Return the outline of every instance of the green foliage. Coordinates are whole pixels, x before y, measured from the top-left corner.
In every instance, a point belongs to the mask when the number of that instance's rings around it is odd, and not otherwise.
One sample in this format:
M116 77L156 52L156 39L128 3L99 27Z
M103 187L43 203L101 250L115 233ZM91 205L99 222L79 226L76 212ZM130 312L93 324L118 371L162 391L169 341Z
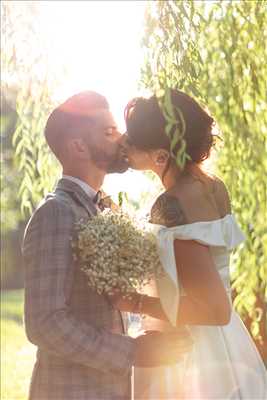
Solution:
M169 88L173 87L173 82L181 89L192 92L197 95L200 95L196 79L200 72L200 68L202 64L202 60L195 44L199 35L196 15L193 2L189 1L165 2L149 2L146 15L147 21L143 44L146 49L146 61L143 69L142 82L145 86L150 88L156 95L164 115L167 122L166 133L170 138L171 142L171 152L176 161L177 165L183 168L186 162L190 157L186 154L185 149L186 144L184 139L185 127L183 116L179 109L175 108L171 101L171 97Z
M1 97L1 118L0 122L1 126L0 142L1 146L1 163L0 174L1 196L1 228L4 232L16 229L21 219L20 208L17 197L14 194L14 187L19 185L19 178L14 165L14 150L12 147L11 138L16 126L17 116L15 111L9 107L4 97Z
M199 27L197 23L200 17L195 11L195 7L193 1L170 1L166 2L156 1L154 2L149 2L146 14L146 28L143 40L143 45L146 49L146 62L143 69L142 83L160 96L164 94L166 87L172 87L174 81L180 89L200 95L196 79L199 75L201 70L202 60L199 52L196 46L199 34Z
M224 144L220 152L217 165L218 171L226 183L232 196L233 208L247 237L246 243L238 249L232 271L233 286L237 293L235 301L236 308L241 314L248 313L256 323L260 316L259 310L255 308L256 294L267 297L267 229L266 225L267 205L266 176L267 166L267 117L266 113L267 105L267 87L266 78L267 74L266 53L267 31L267 2L245 2L220 3L211 10L204 27L207 35L211 38L209 46L205 46L204 37L200 46L205 47L203 75L201 82L201 90L205 95L210 109L215 116L223 133ZM253 323L255 333L257 324Z
M242 316L249 315L252 319L252 333L256 336L259 332L259 322L264 320L263 310L255 308L256 298L267 299L267 245L266 212L267 196L266 192L267 148L266 138L267 130L267 64L266 59L267 27L267 1L226 1L214 2L182 1L154 2L148 7L144 43L147 58L143 71L142 83L145 87L157 92L167 87L181 89L192 95L208 107L218 123L223 139L223 146L217 154L217 171L228 187L231 193L233 209L247 237L245 244L240 246L234 254L232 272L233 287L236 293L235 306ZM178 133L173 143L180 141L180 155L184 152L182 135ZM166 110L171 109L167 103Z
M43 42L38 34L39 12L40 5L36 2L21 3L5 1L1 3L2 24L1 31L3 38L1 49L1 68L2 74L1 91L2 95L9 104L10 108L16 111L17 120L15 131L9 132L15 151L12 157L13 167L19 176L19 180L12 188L16 193L21 205L24 216L28 215L43 196L44 192L52 188L58 167L46 145L43 135L44 125L49 114L54 105L54 102L51 95L53 86L61 71L51 70L47 54L47 43ZM8 168L5 162L3 168ZM3 121L4 128L7 125Z
M31 212L34 206L40 201L43 196L45 191L51 189L55 179L55 161L45 142L43 134L44 130L44 126L51 107L49 94L40 85L34 95L30 92L31 88L26 88L20 92L18 96L16 109L18 114L19 122L13 136L13 145L16 149L15 155L17 162L18 171L23 171L23 176L18 194L21 200L22 210L24 213ZM43 86L46 87L46 81Z
M5 291L1 292L1 317L5 319L11 319L21 324L23 323L22 314L23 316L23 294L22 290L12 290L8 291Z

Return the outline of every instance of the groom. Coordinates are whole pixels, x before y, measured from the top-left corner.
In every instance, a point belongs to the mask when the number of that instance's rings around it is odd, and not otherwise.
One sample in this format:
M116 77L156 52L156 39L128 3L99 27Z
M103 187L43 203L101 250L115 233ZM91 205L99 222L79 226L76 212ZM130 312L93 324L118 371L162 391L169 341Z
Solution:
M25 322L27 335L30 341L38 347L37 358L32 377L30 392L30 400L122 400L130 399L131 366L148 367L175 363L183 353L189 349L191 344L189 339L172 334L149 333L134 339L126 336L122 314L114 308L105 295L99 295L88 287L85 277L72 257L71 242L75 222L82 218L89 218L98 212L97 193L101 186L106 173L115 172L124 172L127 168L127 161L121 156L118 141L120 136L105 98L94 92L83 92L72 97L53 111L47 122L45 134L48 145L63 167L63 178L59 181L54 193L48 195L34 213L26 229L23 245L23 256L25 267Z

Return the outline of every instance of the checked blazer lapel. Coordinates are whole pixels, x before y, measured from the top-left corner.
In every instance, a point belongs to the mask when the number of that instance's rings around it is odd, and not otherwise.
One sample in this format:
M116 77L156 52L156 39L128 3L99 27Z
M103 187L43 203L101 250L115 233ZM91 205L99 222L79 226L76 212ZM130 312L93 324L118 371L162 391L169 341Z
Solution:
M90 216L95 215L97 214L97 210L96 206L93 201L78 184L67 179L61 178L58 182L57 187L56 185L56 190L61 190L68 193L75 201L76 202L84 207Z
M94 202L93 203L93 199L89 197L79 185L67 179L61 178L58 182L57 186L56 187L56 191L60 190L68 193L75 201L77 203L83 206L86 210L89 216L95 215L99 212L98 211ZM128 327L128 320L127 315L118 311L118 314L121 321L122 327L123 325L124 335L127 331Z

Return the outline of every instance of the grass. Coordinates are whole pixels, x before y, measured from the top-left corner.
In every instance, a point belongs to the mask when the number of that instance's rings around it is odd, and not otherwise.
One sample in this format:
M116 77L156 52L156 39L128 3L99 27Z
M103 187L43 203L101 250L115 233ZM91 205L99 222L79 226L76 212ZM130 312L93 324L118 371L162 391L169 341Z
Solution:
M30 379L35 358L35 346L31 345L26 338L23 323L23 290L1 291L1 400L27 400Z

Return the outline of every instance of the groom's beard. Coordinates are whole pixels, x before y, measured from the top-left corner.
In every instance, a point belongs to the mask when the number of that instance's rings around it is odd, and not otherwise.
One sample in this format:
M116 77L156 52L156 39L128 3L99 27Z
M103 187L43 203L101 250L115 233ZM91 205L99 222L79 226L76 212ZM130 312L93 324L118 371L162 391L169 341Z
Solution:
M120 151L118 151L117 157L113 159L113 160L109 165L107 171L107 173L124 173L129 168L129 164L128 161L125 156L122 155Z
M94 150L91 155L91 158L97 167L103 170L107 173L122 173L126 171L129 167L128 161L126 157L124 156L120 150L120 149L114 154L112 154L104 153L103 150L94 149Z

